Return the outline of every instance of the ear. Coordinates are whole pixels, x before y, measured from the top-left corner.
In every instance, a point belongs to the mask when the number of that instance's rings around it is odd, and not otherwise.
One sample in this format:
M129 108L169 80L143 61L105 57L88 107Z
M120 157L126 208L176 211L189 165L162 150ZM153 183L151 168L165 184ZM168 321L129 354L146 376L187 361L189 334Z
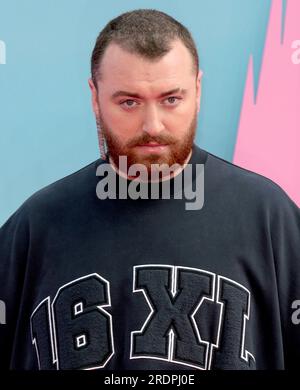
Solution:
M93 80L90 78L89 77L88 82L91 92L91 100L94 113L97 117L99 114L98 95L98 92L96 87L94 84Z
M199 69L196 82L196 94L197 110L198 114L200 110L201 94L201 81L203 73L204 72L200 69Z

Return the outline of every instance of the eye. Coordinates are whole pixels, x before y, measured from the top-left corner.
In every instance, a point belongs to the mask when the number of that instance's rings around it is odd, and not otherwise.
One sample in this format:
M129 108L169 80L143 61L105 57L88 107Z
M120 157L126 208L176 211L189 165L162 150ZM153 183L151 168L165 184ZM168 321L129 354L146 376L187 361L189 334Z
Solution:
M138 104L137 103L135 100L131 99L127 99L127 100L120 102L120 105L126 108L130 108L129 109L134 107Z
M181 98L175 96L171 96L167 98L163 101L167 103L166 104L170 106L174 106L178 104L181 99Z

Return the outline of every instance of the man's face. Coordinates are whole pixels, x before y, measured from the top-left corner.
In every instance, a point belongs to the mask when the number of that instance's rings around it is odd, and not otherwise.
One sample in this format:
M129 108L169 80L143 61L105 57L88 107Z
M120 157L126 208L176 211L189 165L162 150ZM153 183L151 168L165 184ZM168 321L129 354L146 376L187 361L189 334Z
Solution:
M131 54L116 44L112 43L107 48L101 63L101 78L96 89L90 78L89 83L92 93L93 110L100 125L106 140L110 157L118 168L119 166L119 156L127 156L127 166L137 163L144 164L150 172L151 164L166 164L170 166L176 163L182 165L189 155L194 139L197 123L197 112L199 111L201 90L200 83L200 73L196 80L191 54L180 40L173 42L173 47L164 57L155 61L146 59L135 54Z

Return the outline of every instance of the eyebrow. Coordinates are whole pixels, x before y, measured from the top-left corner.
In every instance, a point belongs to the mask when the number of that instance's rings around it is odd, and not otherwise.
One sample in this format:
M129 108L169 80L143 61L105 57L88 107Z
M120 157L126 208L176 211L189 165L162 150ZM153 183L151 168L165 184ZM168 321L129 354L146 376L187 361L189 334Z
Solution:
M135 98L142 98L142 96L137 93L127 91L123 90L119 90L115 92L114 92L112 96L112 99L114 99L121 96L127 96ZM159 98L161 98L172 94L179 93L183 95L188 91L185 89L180 88L176 88L162 93L159 96Z

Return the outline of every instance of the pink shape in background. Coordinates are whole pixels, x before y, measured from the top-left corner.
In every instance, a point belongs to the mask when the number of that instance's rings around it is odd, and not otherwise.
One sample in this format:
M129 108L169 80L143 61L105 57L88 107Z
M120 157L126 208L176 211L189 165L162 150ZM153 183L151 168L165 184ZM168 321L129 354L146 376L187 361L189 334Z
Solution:
M256 104L254 104L252 58L250 58L243 102L235 151L233 160L235 164L268 177L281 186L296 203L300 207L300 64L293 64L292 55L295 50L291 48L293 42L300 39L300 0L288 0L286 14L284 43L280 44L281 28L281 0L273 0L271 10L269 23L259 84Z

